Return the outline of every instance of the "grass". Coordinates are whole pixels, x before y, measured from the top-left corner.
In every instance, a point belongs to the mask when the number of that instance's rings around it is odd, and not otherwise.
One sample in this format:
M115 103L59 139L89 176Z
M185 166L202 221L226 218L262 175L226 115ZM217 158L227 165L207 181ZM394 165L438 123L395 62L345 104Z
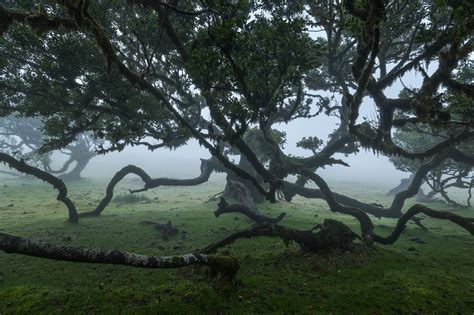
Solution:
M118 204L130 204L143 202L141 203L151 203L151 200L147 197L143 195L137 194L125 193L121 193L113 198L113 201ZM158 198L155 198L155 202L157 202Z
M0 253L0 314L19 313L81 313L85 314L110 313L233 313L352 313L357 314L442 313L474 314L474 238L453 224L426 218L424 221L430 231L423 231L411 223L398 242L391 246L378 246L373 250L359 248L351 252L311 255L302 255L294 244L287 249L281 240L266 238L239 241L225 249L241 261L241 269L233 286L225 286L209 278L204 272L189 268L170 270L149 270L120 266L68 263L10 254ZM153 255L177 254L194 251L226 236L234 230L247 227L252 223L243 216L230 214L215 218L213 212L217 203L206 203L210 196L222 189L222 181L216 180L197 187L163 187L143 193L139 202L125 204L113 201L99 218L85 218L77 225L65 223L67 212L64 206L55 200L56 191L41 182L3 178L0 187L0 231L50 242L99 248L111 248ZM287 227L309 228L329 217L341 220L357 231L358 227L352 218L329 213L325 202L297 198L291 203L265 204L260 206L261 212L274 216L284 211L289 213L283 222ZM92 210L104 194L106 182L86 180L69 186L70 196L82 211ZM367 201L387 204L389 200L382 195L389 187L369 187L351 183L335 183L337 190ZM163 222L170 220L181 232L167 241L161 239L153 227L140 224L144 220ZM391 219L374 220L379 234L388 234L396 221ZM117 185L117 195L125 195L132 181ZM474 216L473 208L456 211L467 216ZM416 235L427 243L419 244L409 240Z

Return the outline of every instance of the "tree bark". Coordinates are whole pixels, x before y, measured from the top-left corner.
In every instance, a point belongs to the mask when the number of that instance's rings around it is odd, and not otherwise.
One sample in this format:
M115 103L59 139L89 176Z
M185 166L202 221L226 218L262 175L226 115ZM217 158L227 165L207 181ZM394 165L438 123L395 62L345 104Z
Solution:
M239 268L239 264L236 258L229 256L211 256L200 254L189 254L170 256L149 256L115 250L88 249L88 248L49 244L21 237L0 233L0 249L6 253L11 253L57 260L75 262L103 264L123 265L142 268L178 268L191 265L205 265L210 267L214 272L230 278L234 278Z
M249 193L251 198L248 198L248 196L244 197L248 201L240 200L243 202L249 205L249 206L253 203L260 203L265 201L265 196L261 194L251 181L243 179L236 174L229 170L227 170L227 181L225 191L223 197L228 198L235 198L236 191L234 190L235 186L235 182L239 182L241 186L244 186ZM245 156L241 155L239 163L239 167L248 173L254 176L260 184L264 181L257 173L251 164ZM240 199L241 197L237 198Z

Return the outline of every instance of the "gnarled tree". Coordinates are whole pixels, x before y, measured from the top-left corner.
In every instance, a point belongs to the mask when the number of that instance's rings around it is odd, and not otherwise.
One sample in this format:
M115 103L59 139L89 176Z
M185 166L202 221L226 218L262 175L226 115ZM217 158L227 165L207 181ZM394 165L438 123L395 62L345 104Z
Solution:
M121 150L126 145L145 145L151 149L180 146L192 137L209 151L219 170L227 172L271 202L275 202L279 190L290 200L294 194L325 199L331 211L353 216L360 224L361 238L366 242L391 243L397 239L408 220L421 213L435 218L449 220L474 234L473 221L447 212L439 212L418 204L402 213L405 200L416 194L426 174L448 158L456 159L458 147L474 137L472 116L454 117L441 99L447 89L458 95L464 95L472 105L472 84L459 81L455 75L461 62L471 57L473 45L471 36L473 5L461 2L439 7L439 2L423 1L312 1L307 3L290 1L246 1L230 2L174 1L168 2L137 0L127 2L47 1L31 12L20 4L0 8L0 32L9 39L26 34L35 39L20 47L33 52L41 47L47 57L57 47L75 47L66 55L54 55L54 63L68 72L57 76L59 84L55 85L55 73L42 74L43 66L37 63L39 71L30 81L44 80L53 84L64 98L41 107L39 102L9 102L2 111L43 115L50 147L61 147L70 142L77 134L88 131L111 144L102 151ZM320 167L348 164L335 157L337 153L351 154L360 148L369 149L384 155L427 160L418 169L410 186L396 195L390 208L365 204L351 198L333 193L325 181L316 173ZM287 155L275 130L279 123L334 113L340 118L340 124L325 144L314 137L302 139L300 145L311 150L313 154L304 158ZM394 128L409 122L442 129L456 127L452 136L419 152L405 149L392 140ZM423 78L420 86L405 98L387 97L389 87L403 79L410 70ZM372 220L368 214L398 218L398 223L391 236L381 237L374 233ZM378 117L373 121L359 119L364 98L375 104ZM272 236L306 238L312 230L301 234L274 224ZM180 184L168 179L153 179L146 174L140 174L145 183L143 190L167 184ZM130 172L137 173L138 169L132 166L116 174L107 191L109 197L117 181ZM269 235L268 223L243 235ZM310 26L326 33L324 37L314 39L307 34ZM264 154L253 143L252 133L262 139ZM301 176L297 184L284 181L290 175ZM309 179L320 189L310 189L301 185ZM240 154L242 165L231 160L231 152ZM180 182L198 184L209 175L207 171L199 180ZM21 98L23 94L7 89L12 97ZM436 65L434 71L426 71L429 62ZM472 106L462 106L464 110L472 112ZM345 235L346 228L334 229ZM398 118L399 113L407 114L407 118ZM253 208L245 212L256 214Z

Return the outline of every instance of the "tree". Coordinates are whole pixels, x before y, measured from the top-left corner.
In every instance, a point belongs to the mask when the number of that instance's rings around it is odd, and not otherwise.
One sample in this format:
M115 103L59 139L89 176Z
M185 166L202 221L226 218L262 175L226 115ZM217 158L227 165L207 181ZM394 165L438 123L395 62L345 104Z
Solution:
M459 162L449 159L444 161L438 166L426 174L423 180L430 189L426 194L421 189L417 196L418 200L423 201L430 201L438 194L448 203L454 206L463 206L449 197L447 189L452 188L457 188L464 189L467 194L467 207L470 207L471 192L473 184L472 165L467 163ZM398 130L395 134L394 139L401 146L405 148L414 147L421 151L429 146L449 138L449 134L444 134L432 133L429 128L423 128L419 125L416 131L406 125L402 130ZM402 171L412 173L409 179L405 179L403 184L393 190L400 189L405 185L409 185L413 175L422 163L427 161L419 160L410 160L399 157L391 157L390 161L394 164L396 168ZM473 156L472 149L473 145L472 141L464 144L458 148L460 154L468 156Z
M410 219L420 213L439 219L450 220L474 234L473 221L448 212L439 212L418 204L402 212L405 200L416 194L426 174L448 158L458 161L460 157L456 148L474 137L471 118L454 119L439 99L446 88L472 101L472 85L461 82L454 77L459 63L471 56L473 45L470 37L472 5L454 3L441 7L428 1L393 2L377 1L313 1L309 3L280 1L203 2L199 1L132 1L127 5L115 2L99 3L80 0L47 2L30 12L19 4L0 9L0 17L4 19L0 31L15 43L14 34L27 35L29 28L36 33L28 44L45 48L46 54L24 45L33 59L46 56L67 44L75 48L65 56L55 55L54 62L59 64L57 75L67 86L57 89L75 105L60 101L49 103L23 101L23 95L7 88L10 100L2 112L17 111L28 115L42 114L50 148L64 146L80 133L88 131L112 144L104 151L121 150L126 145L145 145L151 149L184 145L189 138L197 139L214 157L202 163L200 177L186 180L153 179L137 166L128 166L117 173L108 186L105 198L91 214L99 215L109 201L116 183L129 173L139 175L146 185L140 191L164 185L194 185L205 181L213 170L224 171L255 190L270 202L275 202L279 190L289 201L294 194L326 200L331 211L353 216L360 224L362 241L387 244L395 242ZM319 168L336 164L348 165L334 156L337 152L351 154L360 148L371 149L383 155L427 159L417 170L410 187L396 195L390 208L367 204L333 192L317 172ZM325 222L318 231L294 231L277 223L282 219L264 218L246 205L230 205L222 199L216 214L239 211L251 217L259 224L231 237L230 241L243 237L269 235L297 241L303 249L314 251L327 247L319 241L327 229L339 236L330 244L344 247L356 236L341 223ZM341 123L324 147L315 137L304 139L299 144L314 153L308 157L296 157L285 154L280 137L275 136L276 124L300 118L338 112ZM393 128L409 123L441 128L457 127L453 136L420 152L407 151L392 140ZM424 79L418 90L405 98L388 98L387 89L409 71L418 71ZM374 233L372 220L368 214L398 218L398 223L391 235L384 237ZM376 121L359 121L360 109L364 98L371 99L379 112ZM28 84L56 83L40 64ZM326 32L325 38L312 39L308 34L308 26ZM231 161L230 152L239 152L244 167ZM424 64L437 61L437 67L430 76ZM312 93L308 89L330 91L334 98ZM286 182L288 175L300 175L299 183ZM320 189L305 188L302 184L309 179ZM7 73L23 74L14 66ZM96 66L100 60L105 60L106 67ZM399 113L406 113L408 118L397 118ZM255 140L265 145L251 146Z
M463 206L451 199L448 194L447 189L453 187L467 190L467 206L470 207L471 191L474 182L474 178L472 172L473 165L472 157L474 157L473 145L473 141L467 141L456 148L456 154L460 157L456 160L450 159L445 161L425 175L424 182L428 185L431 190L425 196L420 190L419 199L428 201L438 194L448 203L454 206ZM394 139L397 144L406 150L417 151L422 151L454 136L455 132L460 132L460 127L445 129L434 128L428 125L417 125L407 124L398 128L394 134ZM447 91L440 100L444 102L447 109L452 117L456 117L459 121L468 120L473 120L472 113L469 108L472 104L472 100L462 94ZM421 164L426 161L417 159L412 160L401 157L393 156L390 159L397 169L414 174ZM473 61L467 60L456 74L457 80L463 84L472 84L474 77ZM410 185L411 177L393 190L394 191L401 189L405 185ZM403 93L412 93L412 91L407 90Z
M52 156L55 151L50 151L41 153L43 142L42 124L40 118L24 118L12 116L8 116L0 119L0 143L1 151L5 152L22 159L33 165L40 167L49 173L56 174L62 179L66 181L81 180L81 174L91 159L96 156L96 150L100 142L96 141L88 134L80 134L75 141L61 149L61 154L68 156L60 168L54 169L52 163ZM17 175L19 174L5 172L11 175Z

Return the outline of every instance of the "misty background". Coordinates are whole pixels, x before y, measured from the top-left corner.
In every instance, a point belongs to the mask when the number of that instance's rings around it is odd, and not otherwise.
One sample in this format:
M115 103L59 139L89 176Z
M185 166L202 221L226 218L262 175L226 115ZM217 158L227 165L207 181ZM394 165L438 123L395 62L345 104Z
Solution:
M97 178L110 177L123 167L129 164L133 164L142 168L155 177L172 177L181 178L197 176L200 172L200 158L210 158L210 153L204 148L200 147L197 141L191 140L188 144L175 150L159 149L152 152L143 147L127 147L121 152L115 152L93 158L82 174L87 178ZM351 167L337 165L318 170L323 177L330 182L335 181L347 181L381 183L391 186L397 185L400 179L409 175L397 170L390 162L387 157L362 149L359 153L346 156L339 154L335 156L349 163ZM307 156L313 154L308 150L296 147L296 143L304 136L316 136L326 142L329 134L337 127L338 118L327 116L323 115L310 119L299 119L287 124L281 124L278 129L286 132L287 140L284 146L284 152L297 156ZM376 112L372 104L365 102L361 112L363 117L374 117ZM217 176L213 173L212 177Z
M144 147L127 147L121 152L115 152L95 157L83 172L83 176L87 178L109 178L124 166L131 164L141 167L155 177L171 177L182 178L198 176L200 172L200 158L210 158L210 153L204 148L200 147L197 141L191 140L188 144L175 150L161 149L151 152ZM409 174L395 169L387 157L362 149L359 153L346 156L342 154L337 154L333 157L341 159L348 163L350 167L337 165L318 170L319 174L323 176L329 183L336 181L344 181L377 184L382 184L386 186L396 186L402 178L407 178ZM337 127L339 118L322 114L310 119L298 119L286 124L280 124L277 129L286 132L286 142L284 146L284 152L297 156L308 156L312 154L309 150L305 150L295 145L302 137L315 136L327 142L329 134ZM397 97L400 91L406 86L410 88L418 88L421 84L421 78L417 78L413 73L407 73L403 79L394 84L388 92L386 97ZM366 98L362 105L358 122L362 122L364 118L371 120L377 118L377 111L373 102L370 98ZM220 174L213 173L210 178L214 178ZM435 65L429 68L435 69Z
M153 177L169 177L180 178L193 177L200 174L200 158L210 158L210 153L204 148L200 147L196 140L190 140L187 144L175 150L159 149L152 152L143 147L127 147L121 152L115 152L97 156L92 159L82 174L84 178L110 178L124 166L131 164L141 167ZM341 159L348 163L350 167L339 165L327 167L317 171L330 183L336 181L358 182L368 184L381 184L392 187L397 185L402 178L407 178L409 174L395 169L387 157L361 148L359 153L346 156L342 154L337 154L333 157ZM326 142L330 133L336 128L339 118L322 114L310 119L298 119L286 124L281 124L276 128L286 132L286 142L284 146L284 152L297 156L307 156L312 155L311 151L297 147L296 143L304 137L315 136ZM388 92L386 97L397 97L399 92L406 86L410 88L418 88L421 84L421 78L417 78L413 73L407 73L403 79L394 84ZM366 118L373 121L377 116L377 111L373 102L370 98L366 98L361 107L358 124ZM224 175L213 173L211 179ZM55 155L58 161L67 157ZM429 68L435 69L435 66Z

